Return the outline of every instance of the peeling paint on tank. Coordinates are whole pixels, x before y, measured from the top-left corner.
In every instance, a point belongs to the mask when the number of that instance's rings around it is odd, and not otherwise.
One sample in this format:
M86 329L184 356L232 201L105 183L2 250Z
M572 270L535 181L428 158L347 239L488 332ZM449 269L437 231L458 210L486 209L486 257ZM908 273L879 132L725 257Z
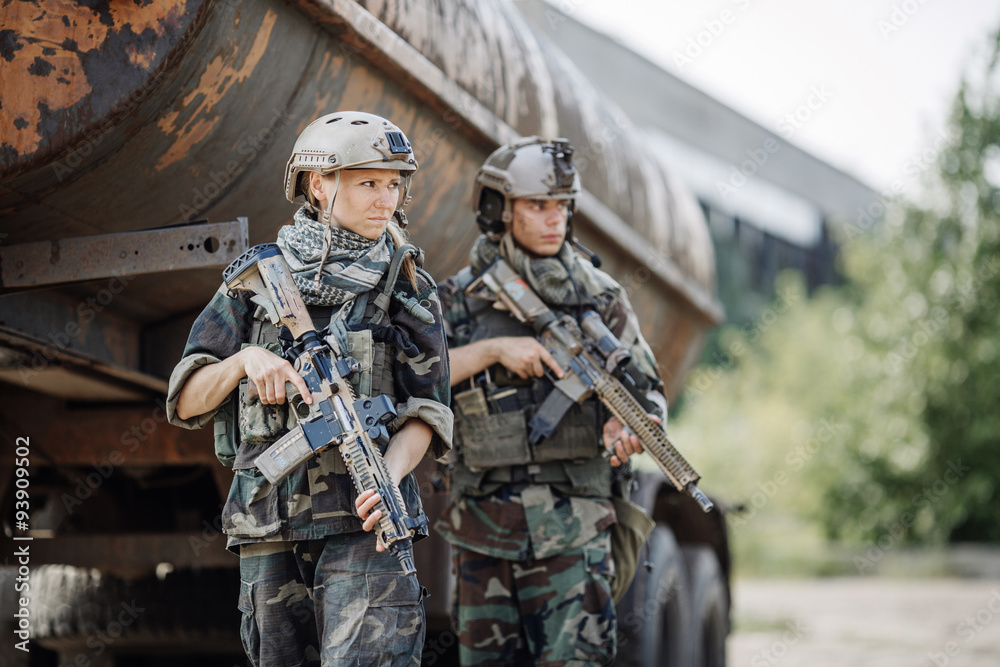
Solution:
M154 44L146 44L144 45L130 45L126 50L129 63L138 68L143 69L147 69L151 66L156 55L156 49Z
M76 2L69 0L51 0L42 7L40 0L32 3L24 2L13 3L3 8L2 25L17 27L13 38L14 59L0 58L0 81L4 82L3 104L0 108L0 127L5 127L3 143L22 155L36 152L42 140L40 104L51 109L63 109L76 103L92 91L83 69L79 52L98 48L105 39L108 29L93 12L82 12ZM52 70L58 70L60 76L48 78Z
M178 127L179 111L172 112L161 118L157 125L164 134L173 139L171 146L156 162L155 169L160 171L184 158L191 148L206 138L222 117L213 113L215 107L233 86L248 79L266 51L277 17L274 11L268 10L254 39L241 64L235 64L239 59L240 51L239 47L224 55L219 55L209 63L194 89L184 98L182 107L197 103L195 111L184 114L190 118Z
M386 116L404 128L421 165L409 210L413 241L424 248L439 279L465 263L477 230L470 207L472 174L495 144L519 134L556 133L570 138L595 217L582 212L578 231L588 246L599 250L611 275L635 279L631 296L647 317L649 342L656 347L673 395L697 354L709 320L700 309L713 274L711 244L695 200L649 167L649 148L631 126L622 126L609 103L543 41L535 39L507 0L455 0L411 3L398 0L187 0L180 30L165 35L151 65L165 76L139 70L151 32L134 33L141 23L111 24L111 6L135 5L131 0L75 0L95 7L95 29L82 25L58 38L62 51L92 67L108 62L113 67L89 78L93 91L74 107L41 120L47 131L33 162L0 149L0 167L21 179L0 202L10 215L4 229L12 242L105 233L176 222L182 205L206 218L220 220L252 212L251 242L269 241L294 210L275 189L294 138L312 118L337 109L359 108ZM217 288L217 281L183 275L183 290L171 291L139 281L120 303L152 315L153 304L173 316L195 307L194 291ZM16 5L40 6L43 0L0 1L0 66L24 56L26 44L5 30L7 12ZM78 71L53 59L61 52L55 43L39 47L18 65L26 71L36 56L56 67L46 81ZM138 198L125 189L94 188L135 174L137 164L156 191ZM625 223L640 235L634 245L614 241ZM273 141L244 152L247 140L266 130ZM88 339L94 346L113 344L95 323ZM73 178L58 181L68 150L73 158ZM141 114L125 115L112 103L130 99ZM109 33L87 57L76 52L91 48L103 25ZM153 163L178 157L168 167L151 174ZM286 120L278 128L271 115L278 105ZM167 0L151 0L145 9L156 12ZM382 24L363 11L364 5L382 15ZM92 11L74 4L73 15L90 15ZM127 210L129 216L107 216L106 210ZM661 267L655 279L648 269Z
M187 0L161 0L155 12L127 3L115 3L109 7L90 9L73 0L32 0L28 2L7 3L0 11L0 25L13 29L6 39L10 57L0 58L0 79L4 85L4 98L0 113L0 127L12 127L13 131L5 133L2 143L23 157L38 151L43 139L41 124L43 107L49 112L65 109L80 102L94 90L84 68L84 55L102 48L111 36L127 31L137 36L149 31L159 36L178 25L183 16ZM126 51L129 63L138 68L149 68L156 55L156 43L146 34L142 43L133 44Z
M112 4L110 8L113 23L119 31L129 28L134 35L140 35L147 30L151 30L158 35L164 34L167 30L175 28L179 23L184 11L187 0L159 0L155 11L151 11L148 7L140 7L132 3L117 2Z
M301 133L312 119L335 110L336 102L343 98L343 92L337 85L327 87L317 87L314 100L313 112L306 117L300 118L295 133ZM346 60L335 56L332 50L323 53L323 58L316 75L318 79L332 79L337 76L343 76L351 66L349 55ZM342 44L342 50L347 54L348 46Z

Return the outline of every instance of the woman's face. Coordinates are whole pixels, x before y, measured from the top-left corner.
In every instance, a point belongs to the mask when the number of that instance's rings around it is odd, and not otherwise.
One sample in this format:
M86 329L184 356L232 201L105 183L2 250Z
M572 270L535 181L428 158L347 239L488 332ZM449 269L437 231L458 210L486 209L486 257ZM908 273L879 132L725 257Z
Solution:
M340 182L333 205L333 220L343 228L369 239L377 239L382 235L398 204L402 180L398 171L382 169L348 169L340 171ZM334 176L324 176L312 171L310 175L310 186L321 210L325 211L333 191L335 180Z

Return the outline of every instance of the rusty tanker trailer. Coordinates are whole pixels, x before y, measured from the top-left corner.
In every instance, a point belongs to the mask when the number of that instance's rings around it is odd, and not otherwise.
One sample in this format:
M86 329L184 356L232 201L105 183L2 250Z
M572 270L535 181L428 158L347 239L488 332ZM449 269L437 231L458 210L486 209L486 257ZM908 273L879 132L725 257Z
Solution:
M284 165L298 132L313 118L336 109L361 109L388 117L406 131L420 164L409 209L411 238L426 251L428 270L441 280L462 266L477 231L469 208L472 173L495 146L523 135L567 136L585 189L574 224L578 237L601 254L605 268L628 288L672 398L699 355L705 334L723 319L714 291L714 256L698 203L662 167L641 135L560 53L534 34L510 2L465 0L431 2L320 0L21 0L0 6L0 492L6 534L0 610L6 630L19 609L17 548L30 547L30 660L6 640L0 652L9 664L159 665L183 656L210 664L239 655L236 560L218 530L220 508L232 474L214 458L211 432L187 432L166 424L161 400L192 321L219 285L221 269L250 245L271 241L295 209L281 196ZM705 515L658 476L645 474L636 495L658 522L635 583L620 607L620 664L721 665L729 613L729 559L724 520L718 512ZM447 664L455 655L447 618L452 586L447 545L434 535L415 548L420 579L429 588L427 664ZM426 511L432 518L442 506L428 461L419 470Z

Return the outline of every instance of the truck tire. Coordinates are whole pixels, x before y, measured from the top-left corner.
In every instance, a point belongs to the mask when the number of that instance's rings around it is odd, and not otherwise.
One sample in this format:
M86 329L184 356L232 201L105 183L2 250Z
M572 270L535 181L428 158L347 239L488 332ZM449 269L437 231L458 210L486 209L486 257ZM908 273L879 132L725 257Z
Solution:
M32 572L31 614L33 621L33 639L46 648L59 652L63 658L82 654L93 664L104 664L115 655L149 651L156 653L167 649L195 654L241 651L239 640L240 617L236 604L239 588L238 570L232 569L170 572L163 580L153 577L128 581L92 570L63 565L45 565Z
M660 667L690 667L688 658L689 644L686 639L690 625L690 604L688 591L685 582L684 561L670 528L658 524L647 539L648 559L652 566L650 571L641 566L629 590L618 605L619 651L615 664L628 667L642 667L653 665Z
M73 637L79 635L85 636L108 624L107 613L111 600L118 597L114 580L100 575L97 571L65 565L46 565L38 568L33 574L32 581L34 593L31 597L31 614L34 620L34 639L39 640Z
M14 613L21 614L19 600L26 590L31 590L29 582L17 582L18 570L17 566L0 566L0 620L0 629L3 633L5 638L0 644L0 667L29 667L31 655L17 648L16 644L24 640L14 632L18 630L18 617L14 617ZM29 589L23 589L24 583L29 583ZM22 591L17 590L18 585L22 587Z
M685 547L681 549L688 576L688 585L691 601L691 627L689 648L692 667L726 667L726 639L729 633L728 594L719 563L714 551L707 547Z

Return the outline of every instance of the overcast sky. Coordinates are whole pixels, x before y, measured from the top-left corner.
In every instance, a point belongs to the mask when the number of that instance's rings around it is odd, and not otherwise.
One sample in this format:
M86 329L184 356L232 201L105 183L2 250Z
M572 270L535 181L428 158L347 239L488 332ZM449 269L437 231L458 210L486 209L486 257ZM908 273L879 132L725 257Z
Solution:
M697 2L674 0L549 0L555 6L624 43L675 74L777 133L783 118L811 99L812 91L823 89L827 98L815 111L795 133L793 142L878 189L886 188L895 180L906 179L905 165L939 137L962 75L986 53L987 36L1000 25L1000 0L810 0L704 0Z

